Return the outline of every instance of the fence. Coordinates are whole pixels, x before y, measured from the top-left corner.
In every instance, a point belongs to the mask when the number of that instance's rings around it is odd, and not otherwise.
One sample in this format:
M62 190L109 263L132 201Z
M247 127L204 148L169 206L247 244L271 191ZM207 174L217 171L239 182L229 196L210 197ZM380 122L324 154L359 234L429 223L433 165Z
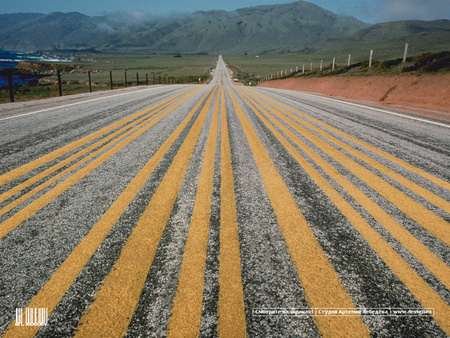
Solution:
M148 73L140 80L138 71L136 74L136 81L129 81L126 70L123 74L123 77L120 82L113 82L113 75L112 71L109 71L109 81L106 85L111 90L118 88L126 88L130 86L165 84L197 83L203 82L208 77L204 75L198 76L173 77L165 75L164 76L152 74L150 77ZM14 102L14 96L15 88L13 80L13 73L12 69L7 69L2 72L7 78L8 84L9 98L10 102ZM58 92L59 96L63 96L64 86L63 75L59 69L56 72ZM92 80L91 71L87 71L87 87L89 92L93 92L93 84L95 85Z
M283 77L293 73L293 68L291 68L289 73L288 69L285 69L264 77L265 78L257 83L260 83L274 79ZM301 70L302 74L306 74L309 65L309 73L314 71L314 63L310 62L309 64L302 64ZM405 64L407 59L409 45L406 42L404 49L403 58L402 63ZM371 68L373 63L373 59L374 51L375 50L371 49L369 54L369 58L368 67ZM331 65L331 70L335 72L336 64L336 59L337 58L333 57ZM352 58L352 54L348 54L347 67L351 67ZM321 73L324 69L324 60L321 60L318 68ZM295 72L298 73L300 72L299 66L297 64Z

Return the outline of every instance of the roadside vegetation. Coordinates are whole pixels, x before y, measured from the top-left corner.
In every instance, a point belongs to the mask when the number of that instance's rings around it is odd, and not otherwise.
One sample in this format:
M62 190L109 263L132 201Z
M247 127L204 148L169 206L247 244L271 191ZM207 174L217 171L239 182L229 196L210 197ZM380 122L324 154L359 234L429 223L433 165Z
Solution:
M415 75L426 74L438 74L450 72L450 51L443 51L435 53L423 53L407 58L405 63L403 63L403 58L390 59L381 61L374 59L369 69L369 60L359 61L347 66L347 61L344 62L343 58L336 60L335 69L332 71L332 56L303 55L293 54L277 55L239 56L224 57L232 71L235 78L246 85L254 85L272 75L274 79L281 79L297 77L313 77L342 75L357 76L384 75L415 74ZM320 65L322 59L324 64L320 71ZM303 65L305 65L305 73L303 73ZM311 62L313 65L313 71L311 71Z
M35 75L40 79L29 85L14 87L14 101L22 101L59 96L57 70L61 71L62 90L64 95L89 92L88 71L90 71L92 91L110 90L110 70L112 73L114 89L125 87L125 71L127 79L127 87L137 86L137 73L139 80L139 85L143 85L150 84L205 83L210 79L210 70L214 68L218 56L204 54L186 55L179 54L171 55L113 55L95 54L93 55L78 56L69 63L46 63L42 62L25 65L26 69L20 69L16 71L25 73L29 76ZM8 88L1 88L0 93L0 103L5 103L10 101Z

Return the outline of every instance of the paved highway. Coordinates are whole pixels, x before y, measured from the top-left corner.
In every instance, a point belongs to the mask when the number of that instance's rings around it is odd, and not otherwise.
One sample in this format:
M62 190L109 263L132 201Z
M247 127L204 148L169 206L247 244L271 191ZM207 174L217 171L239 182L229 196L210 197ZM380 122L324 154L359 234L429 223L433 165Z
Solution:
M152 86L23 104L0 105L0 334L4 337L119 337L173 336L184 337L302 336L359 337L369 336L442 337L450 336L450 170L450 125L444 122L424 120L330 98L296 92L233 86L221 57L210 85Z

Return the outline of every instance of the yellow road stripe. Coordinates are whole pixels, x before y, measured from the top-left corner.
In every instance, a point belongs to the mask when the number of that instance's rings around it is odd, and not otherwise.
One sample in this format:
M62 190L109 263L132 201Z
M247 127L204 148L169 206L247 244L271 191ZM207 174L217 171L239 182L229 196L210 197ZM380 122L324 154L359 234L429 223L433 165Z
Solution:
M89 146L79 151L73 155L66 159L57 163L51 167L25 181L15 186L9 190L4 193L0 195L0 203L46 177L61 168L75 160L80 157L88 153L92 150L98 147L129 129L134 126L155 115L159 112L166 108L182 96L178 95L172 99L172 101L154 110L149 114L143 116L113 133L109 135ZM21 200L25 200L24 195L20 197ZM18 203L15 199L16 205L20 203ZM4 212L0 212L1 216Z
M170 98L152 106L144 110L132 115L98 131L84 137L37 159L26 164L0 176L0 186L5 184L47 163L69 152L86 143L91 141L100 136L142 115L165 104L168 101L173 99L173 97ZM187 90L180 94L181 95L189 90Z
M280 106L290 109L295 112L308 119L315 122L324 127L354 142L391 161L426 179L450 191L450 183L438 178L433 175L418 168L393 156L378 149L377 148L359 140L335 128L324 123L319 120L305 114L279 101L269 97L263 94L260 95L275 102Z
M92 171L145 132L184 102L187 98L176 105L166 112L150 122L130 136L119 143L79 170L52 189L34 201L0 224L0 238L3 237L52 201Z
M108 137L97 142L91 146L80 152L86 153L102 144L117 135L123 133L122 135L105 144L95 151L83 158L64 170L33 189L22 195L1 209L0 210L0 216L4 214L20 204L32 196L41 191L64 176L96 156L105 150L126 137L149 122L149 119L152 115L154 119L158 114L162 114L167 111L162 108L160 108L149 116L145 116L116 132L112 134ZM5 193L9 195L19 192L26 187L46 176L50 173L54 171L82 155L77 153L78 156L70 159L70 161L62 161L66 163L59 163L52 167L50 172L45 171L41 175L39 174L29 179L29 180ZM129 129L128 131L124 132L125 129ZM171 108L164 107L170 110ZM134 129L130 127L135 126Z
M214 171L214 167L217 138L219 106L219 96L217 96L211 125L198 184L197 192L186 244L184 250L183 259L178 278L177 292L172 305L172 315L168 327L168 337L188 337L199 336L201 322L203 294L210 219Z
M350 146L313 125L299 118L299 117L285 109L278 107L279 110L287 114L300 123L310 128L329 140L360 159L379 171L384 174L390 177L407 188L448 213L450 213L450 202L438 196L413 182L391 169L385 166L368 156Z
M218 334L222 337L246 337L246 321L244 300L242 280L237 218L231 155L225 103L223 91L222 92L221 119L221 184L220 235L219 270L218 328Z
M306 299L312 308L344 308L355 309L355 305L345 289L332 265L328 260L320 245L306 221L290 192L244 113L229 88L230 95L247 138L273 208L280 228L302 284ZM369 336L369 331L360 316L342 318L317 316L313 318L321 334L327 336L358 337Z
M159 243L175 202L203 126L213 98L215 91L208 100L186 138L163 179L151 199L146 209L139 219L135 228L122 249L120 256L109 274L96 294L95 300L86 311L80 321L76 336L83 337L100 337L123 336L126 332L138 302Z
M54 273L46 284L27 306L27 308L48 308L48 313L51 313L72 284L82 269L84 267L119 219L145 183L166 153L170 148L186 126L204 100L200 100L194 108L186 117L130 183L118 198L105 213L102 217L92 228L88 234L75 248L71 254ZM26 327L17 327L13 321L3 337L17 337L21 334L27 337L32 336L37 333L39 327L28 326ZM206 97L210 92L205 95Z
M450 238L449 223L407 195L391 185L387 182L329 144L299 125L294 123L288 118L282 114L277 113L273 111L280 118L286 123L296 130L335 160L346 168L354 175L363 181L375 191L389 201L405 214L447 245L450 245Z
M307 173L324 192L355 228L363 237L371 247L404 284L424 307L436 309L434 318L439 325L449 334L450 326L447 319L450 315L450 307L401 257L366 221L313 167L302 156L261 114L254 110L257 115L304 169ZM343 181L338 178L343 176L327 166L325 167L321 161L320 165L336 180ZM283 132L286 132L293 140L297 137L283 126ZM297 139L296 142L305 152L307 149L303 143ZM448 266L446 269L442 266L444 269L444 278L447 278ZM307 151L308 156L313 155L311 151ZM447 286L448 284L448 279L444 279ZM278 128L283 125L277 123ZM317 156L313 159L316 160Z
M280 123L254 101L250 99L253 105L260 110L279 128L292 140L343 188L362 206L401 244L412 254L450 290L450 267L444 262L408 231L404 228L392 217L348 180L321 157L310 148L299 138L287 128ZM275 135L281 135L276 130L271 127L269 122L256 110L252 108L257 115L269 128ZM307 162L294 151L294 154L303 168ZM293 149L291 146L287 146L285 141L281 141L286 148ZM267 109L271 110L271 107L261 102ZM312 166L307 168L311 171Z

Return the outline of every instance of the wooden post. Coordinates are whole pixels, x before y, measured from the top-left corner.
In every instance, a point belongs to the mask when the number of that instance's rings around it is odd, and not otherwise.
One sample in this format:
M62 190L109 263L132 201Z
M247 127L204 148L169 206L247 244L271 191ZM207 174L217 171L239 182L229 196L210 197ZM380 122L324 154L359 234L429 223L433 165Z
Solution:
M12 75L12 71L10 68L7 73L8 86L10 98L10 102L14 102L13 82Z
M408 43L406 43L405 46L403 59L403 63L406 63L407 56L408 50Z
M139 75L140 74L136 73L137 85L138 87L139 85Z
M336 58L334 56L332 66L332 71L336 70L335 69Z
M59 70L57 70L58 86L59 92L59 96L62 96L62 90L61 75Z
M147 74L146 72L146 84L148 87L149 83L148 72Z
M298 73L299 70L299 66L296 66L296 72Z
M323 60L321 60L320 65L320 71L324 70L323 69Z
M89 70L88 72L88 78L89 88L89 92L92 92L91 78L91 74Z
M302 68L302 74L306 73L305 72L305 66L303 63Z
M351 63L351 54L349 54L348 59L348 67L350 67Z
M113 90L113 84L112 75L112 71L108 72L110 73L110 89Z
M128 73L124 72L125 86L126 88L127 86L127 74Z
M373 50L371 50L370 53L369 64L369 68L371 68L373 59Z

